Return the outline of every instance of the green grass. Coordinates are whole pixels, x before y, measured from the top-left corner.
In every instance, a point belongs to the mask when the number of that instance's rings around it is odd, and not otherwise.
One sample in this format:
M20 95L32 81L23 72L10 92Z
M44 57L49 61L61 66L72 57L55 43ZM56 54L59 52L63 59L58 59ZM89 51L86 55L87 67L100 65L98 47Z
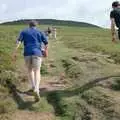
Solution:
M119 63L120 59L120 53L119 51L120 47L119 43L117 44L111 42L111 35L110 30L99 29L91 28L83 28L79 29L73 28L72 29L68 29L63 32L64 33L63 35L63 39L62 39L65 44L70 48L81 49L93 52L99 52L105 54L109 54L112 58L113 59L117 62L115 63Z
M114 80L111 76L117 76L120 72L120 47L119 43L116 44L111 42L110 30L94 28L67 27L58 26L58 38L56 41L51 39L49 41L49 55L47 59L43 63L41 72L43 76L60 78L61 73L64 73L65 77L65 81L67 82L67 87L62 90L57 90L50 92L44 93L41 97L41 102L34 104L29 101L24 101L20 95L16 92L17 88L24 88L26 83L26 74L22 72L22 65L24 68L22 53L22 46L19 50L17 62L13 62L11 58L12 53L15 46L15 42L18 34L25 26L21 25L16 26L0 26L0 45L1 43L0 52L0 109L0 113L9 113L18 109L34 111L41 112L51 112L55 114L57 120L109 120L120 120L120 108L119 104L119 96L115 96L116 101L113 99L115 95L111 93L113 92L117 93L114 88L119 89L119 82L115 83L112 87L107 86L109 81L110 86ZM39 26L42 30L47 28L47 26ZM105 93L103 87L104 87L109 91ZM117 110L113 108L118 107Z

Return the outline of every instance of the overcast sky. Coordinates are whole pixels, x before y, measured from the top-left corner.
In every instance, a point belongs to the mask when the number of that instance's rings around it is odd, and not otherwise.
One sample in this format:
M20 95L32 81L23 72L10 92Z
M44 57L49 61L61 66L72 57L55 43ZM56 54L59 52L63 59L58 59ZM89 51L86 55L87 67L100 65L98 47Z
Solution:
M0 22L10 21L12 20L30 18L34 18L47 19L45 18L52 19L72 20L86 22L95 24L100 26L107 27L110 25L109 18L109 13L111 10L111 3L115 0L0 0Z

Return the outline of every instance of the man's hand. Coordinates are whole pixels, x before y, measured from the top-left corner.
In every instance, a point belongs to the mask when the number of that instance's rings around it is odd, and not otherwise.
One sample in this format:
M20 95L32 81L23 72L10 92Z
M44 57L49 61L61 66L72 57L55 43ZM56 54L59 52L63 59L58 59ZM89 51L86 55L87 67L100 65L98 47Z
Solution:
M116 40L116 39L115 35L112 35L112 42L115 42Z
M18 41L16 45L15 49L12 56L12 60L15 61L16 61L17 57L17 50L19 47L21 43L21 41Z
M44 57L48 57L48 50L45 50Z
M48 57L48 45L45 46L44 57Z
M42 53L43 57L47 57L48 55L48 50L42 50Z

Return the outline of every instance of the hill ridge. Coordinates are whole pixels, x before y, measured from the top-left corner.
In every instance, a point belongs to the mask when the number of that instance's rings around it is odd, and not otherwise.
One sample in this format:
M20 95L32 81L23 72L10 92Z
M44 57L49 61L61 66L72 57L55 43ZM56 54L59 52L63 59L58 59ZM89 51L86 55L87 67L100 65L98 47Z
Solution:
M69 20L64 20L50 19L23 19L19 20L13 21L2 23L0 24L4 25L2 24L7 25L12 25L16 24L14 25L24 24L30 21L31 20L37 20L40 24L47 25L58 25L67 26L71 26L86 27L90 27L101 28L99 26L84 22L75 21Z

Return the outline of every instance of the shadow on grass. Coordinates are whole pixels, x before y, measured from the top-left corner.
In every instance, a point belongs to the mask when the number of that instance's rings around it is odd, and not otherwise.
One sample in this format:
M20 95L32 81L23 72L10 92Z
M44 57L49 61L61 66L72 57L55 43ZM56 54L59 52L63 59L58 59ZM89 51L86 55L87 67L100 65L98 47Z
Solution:
M115 83L111 85L111 88L116 91L120 91L120 79L116 79L118 80L115 80Z
M89 82L82 86L78 88L72 89L74 88L69 88L69 90L58 90L50 91L46 89L48 88L44 88L40 89L41 93L41 96L46 97L47 97L48 102L53 105L56 115L64 115L65 111L65 107L67 107L62 104L61 103L62 98L65 97L70 97L82 94L84 92L98 85L97 84L97 83L107 80L111 78L118 77L120 77L120 75L112 75L114 76L109 76L101 78L98 78Z
M46 100L47 98L49 104L51 104L54 108L56 116L57 115L65 115L65 112L66 106L61 103L63 97L70 97L82 94L84 92L98 85L96 84L98 83L114 77L120 77L119 75L112 75L114 76L109 76L101 78L98 78L89 82L84 85L80 87L75 89L71 88L68 89L70 90L52 90L50 91L46 89L48 88L40 88L41 96L42 97L46 97ZM25 94L29 95L28 93L24 91L24 92L21 91L15 88L17 87L9 81L7 81L7 85L9 89L12 94L15 101L18 105L18 108L21 109L27 109L32 110L32 104L36 103L34 102L29 102L31 101L26 102L20 97L19 93L21 94Z
M98 78L89 82L82 86L78 88L72 89L74 88L69 88L69 90L59 90L51 91L47 91L47 89L45 88L40 89L41 93L41 95L45 96L43 95L48 94L52 92L52 93L56 92L54 93L58 92L56 93L60 94L61 97L69 97L77 95L86 91L96 86L97 86L98 83L109 79L112 78L120 77L120 75L112 75L114 76L109 76L101 78ZM120 81L119 82L120 84Z
M36 102L30 101L24 101L22 97L20 95L18 91L20 90L17 90L16 86L9 80L6 80L6 84L8 88L10 93L11 93L14 100L17 104L18 105L18 109L22 109L26 110L24 109L28 110L32 110L33 109L32 105ZM23 93L22 91L21 93Z

